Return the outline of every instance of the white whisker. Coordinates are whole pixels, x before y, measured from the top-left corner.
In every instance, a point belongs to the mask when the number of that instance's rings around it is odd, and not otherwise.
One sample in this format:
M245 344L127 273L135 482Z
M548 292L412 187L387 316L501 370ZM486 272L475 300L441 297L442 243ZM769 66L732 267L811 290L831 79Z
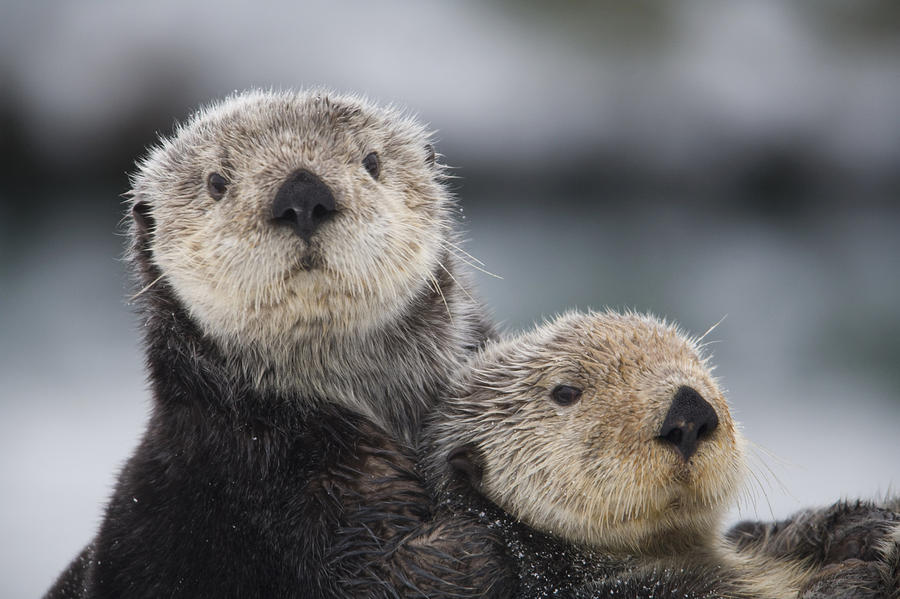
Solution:
M133 301L139 297L144 293L150 289L164 277L164 274L160 274L158 277L135 294L128 298L128 301Z
M435 291L440 295L451 323L452 325L453 321L451 312L449 306L441 288L437 280L432 273L429 273L429 276L434 286Z

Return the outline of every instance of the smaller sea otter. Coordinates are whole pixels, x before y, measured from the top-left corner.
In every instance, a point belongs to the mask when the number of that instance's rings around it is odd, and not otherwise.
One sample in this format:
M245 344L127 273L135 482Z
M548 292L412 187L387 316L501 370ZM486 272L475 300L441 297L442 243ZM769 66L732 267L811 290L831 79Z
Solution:
M677 328L647 315L606 313L568 314L527 334L487 345L462 374L455 395L442 404L428 426L424 451L425 468L432 482L449 504L479 514L501 532L520 566L520 586L525 596L604 596L615 592L626 597L795 597L822 581L806 556L778 556L748 545L741 552L721 534L721 518L739 489L745 469L742 438L697 342L684 336Z

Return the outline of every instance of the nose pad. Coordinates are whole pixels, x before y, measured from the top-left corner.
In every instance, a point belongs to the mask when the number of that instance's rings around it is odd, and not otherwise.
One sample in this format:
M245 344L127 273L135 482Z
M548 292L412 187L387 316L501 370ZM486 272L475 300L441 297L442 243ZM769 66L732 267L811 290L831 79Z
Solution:
M677 390L658 436L661 441L672 444L681 454L686 462L696 451L699 443L707 439L718 426L719 420L714 408L693 388L686 386L682 386Z
M337 211L334 197L329 187L316 174L304 169L300 169L289 176L278 190L272 205L272 219L276 224L290 226L296 234L307 242L320 225L330 219Z

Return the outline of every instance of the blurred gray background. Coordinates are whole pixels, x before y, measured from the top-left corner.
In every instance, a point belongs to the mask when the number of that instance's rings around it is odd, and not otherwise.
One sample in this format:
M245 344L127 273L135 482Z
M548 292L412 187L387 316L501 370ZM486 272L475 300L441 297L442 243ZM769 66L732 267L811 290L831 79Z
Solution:
M186 0L133 2L0 2L0 479L0 575L4 597L38 597L94 532L118 469L138 441L149 405L135 320L124 300L130 287L121 262L121 198L135 157L199 104L249 86L302 87L320 84L408 106L439 131L439 149L455 168L470 251L504 279L476 275L480 293L512 331L570 307L631 307L667 316L698 335L726 316L710 337L719 375L756 455L752 497L729 518L785 516L801 506L898 490L900 465L900 4L893 0L762 0L650 2L579 1L537 2L223 2Z

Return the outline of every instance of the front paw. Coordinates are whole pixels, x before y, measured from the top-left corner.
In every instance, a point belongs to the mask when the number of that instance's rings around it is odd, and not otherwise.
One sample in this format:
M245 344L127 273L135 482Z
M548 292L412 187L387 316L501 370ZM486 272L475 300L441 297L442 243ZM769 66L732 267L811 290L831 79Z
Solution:
M838 564L847 560L875 561L883 559L883 549L888 544L900 524L900 514L870 503L857 501L853 503L839 502L825 508L803 511L784 521L771 523L753 522L743 522L735 526L727 535L739 552L749 551L781 559L793 559L808 560L817 565Z
M885 550L893 541L900 526L900 514L865 503L858 502L854 504L837 504L828 509L823 526L824 530L821 564L839 564L847 561L858 560L869 562L884 560Z
M896 589L889 580L885 580L885 572L882 564L856 559L849 559L838 563L834 563L824 567L815 574L807 583L799 594L799 599L824 599L828 598L865 599L885 599L892 596Z

